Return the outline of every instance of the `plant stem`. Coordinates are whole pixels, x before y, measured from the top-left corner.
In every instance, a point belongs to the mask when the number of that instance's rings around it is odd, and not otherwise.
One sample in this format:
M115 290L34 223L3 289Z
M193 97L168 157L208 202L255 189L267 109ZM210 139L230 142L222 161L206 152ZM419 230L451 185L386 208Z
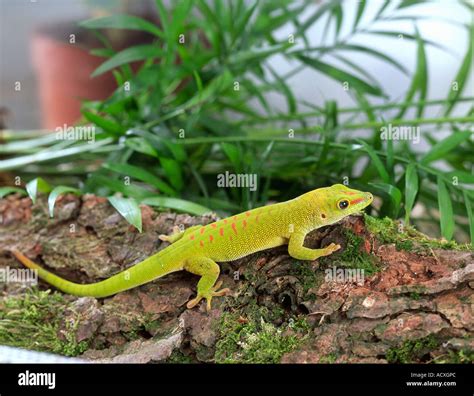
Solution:
M351 149L352 151L359 150L367 151L364 146L357 144L352 144L328 142L312 140L300 138L290 138L266 136L227 136L225 137L210 137L194 138L178 139L174 141L177 143L186 145L199 144L212 144L226 142L271 142L280 143L299 144L321 146L328 144L332 149L346 150ZM415 164L419 169L436 176L439 176L448 183L452 180L442 172L425 165L415 162ZM413 162L411 159L400 156L394 155L393 159L406 164ZM376 154L383 157L388 157L386 152L374 150Z
M474 101L474 97L466 97L464 98L460 98L429 100L421 100L417 102L413 102L391 103L371 106L371 110L381 110L394 109L404 107L417 107L421 105L440 105L455 101L458 102ZM263 117L256 119L250 119L239 121L237 125L243 125L247 124L271 121L298 120L302 118L313 117L324 115L325 111L314 111L310 112L303 112L295 114L280 114L268 117ZM338 113L351 113L364 111L362 108L356 107L349 108L342 108L338 109Z

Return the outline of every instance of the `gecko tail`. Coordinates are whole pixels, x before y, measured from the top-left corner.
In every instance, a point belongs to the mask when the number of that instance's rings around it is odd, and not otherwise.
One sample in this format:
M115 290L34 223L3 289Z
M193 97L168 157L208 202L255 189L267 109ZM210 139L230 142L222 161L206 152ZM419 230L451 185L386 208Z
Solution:
M37 271L39 277L56 288L68 294L79 296L87 296L99 298L107 297L143 284L172 271L161 271L164 273L152 273L148 272L145 276L142 272L141 264L151 264L150 260L144 260L148 263L143 262L136 265L105 280L99 282L88 284L81 284L72 282L58 276L43 268L31 260L22 253L14 249L11 252L18 261L28 268Z
M94 296L92 292L91 287L95 284L84 285L72 282L58 276L43 268L31 260L18 250L12 250L11 252L15 258L19 261L26 267L32 270L37 271L38 276L45 281L56 288L66 293L79 296Z

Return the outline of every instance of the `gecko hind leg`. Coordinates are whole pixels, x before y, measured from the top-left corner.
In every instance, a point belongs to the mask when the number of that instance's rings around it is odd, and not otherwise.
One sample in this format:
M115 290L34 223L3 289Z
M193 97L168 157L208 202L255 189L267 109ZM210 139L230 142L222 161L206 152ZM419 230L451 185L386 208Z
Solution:
M187 303L187 308L192 308L198 304L203 298L207 301L206 307L207 311L211 310L211 302L213 297L222 296L230 292L230 289L226 288L219 290L222 284L222 280L216 283L220 273L220 269L217 263L212 260L212 259L204 257L195 257L187 260L184 269L189 272L201 276L197 286L197 296Z
M180 239L184 236L191 232L192 232L201 227L203 227L201 225L197 225L189 228L183 231L177 226L173 226L173 230L171 235L167 235L163 234L159 235L160 240L168 242L172 244L173 243Z

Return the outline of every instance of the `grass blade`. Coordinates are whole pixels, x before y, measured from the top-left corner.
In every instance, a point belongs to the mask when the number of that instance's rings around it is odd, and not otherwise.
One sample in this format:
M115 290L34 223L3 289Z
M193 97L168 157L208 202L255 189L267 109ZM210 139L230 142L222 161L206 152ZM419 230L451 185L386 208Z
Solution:
M45 180L40 177L38 177L27 183L25 187L27 192L33 203L35 205L38 193L48 193L51 191L51 187Z
M449 192L447 186L439 175L437 179L438 189L438 203L440 215L440 221L441 233L443 237L447 240L451 240L452 236L453 236L455 223L454 222L454 217L452 204Z
M22 195L27 195L27 193L24 189L17 187L12 187L6 186L8 187L0 187L0 199L3 198L8 195L14 193L19 193Z
M474 248L474 218L473 209L471 201L471 199L468 194L466 190L463 190L463 195L465 203L467 213L469 222L470 237L471 241L471 246L473 246Z
M155 45L151 44L147 44L143 45L140 45L127 48L117 53L103 63L92 73L91 77L96 77L108 71L117 67L137 61L156 58L161 54L161 50Z
M162 197L150 197L141 201L141 203L146 205L166 208L180 211L195 215L201 215L212 212L210 209L196 203L181 199L176 198Z
M154 24L136 16L119 14L88 20L79 23L79 26L90 29L114 29L137 30L148 32L158 37L163 37L162 31L156 26Z
M71 187L65 186L56 186L50 193L48 199L49 216L52 218L54 214L54 209L57 198L62 194L67 193L73 193L78 195L81 193L79 189Z
M150 172L140 167L128 164L110 163L106 163L102 166L105 168L121 174L135 178L157 188L161 192L174 196L177 195L176 191L164 181Z
M107 197L112 206L132 225L137 228L139 232L142 232L142 218L141 211L137 203L134 199L115 196Z
M452 150L457 147L463 142L467 140L472 137L472 132L468 131L461 132L456 132L452 134L446 138L438 142L432 147L430 151L421 158L420 162L425 165L429 163L442 158L448 153Z
M362 145L367 153L370 157L372 161L372 162L379 174L384 183L389 184L390 182L390 177L381 160L374 150L365 142L359 139L355 140Z
M408 226L411 212L413 208L418 191L419 187L419 182L417 170L416 166L413 162L407 166L405 177L405 224Z
M472 64L474 40L474 22L471 27L469 44L467 52L462 64L453 82L457 84L455 91L453 85L452 85L448 95L448 100L446 108L444 114L445 117L449 115L456 103L456 99L462 94L470 73L472 70Z
M338 81L342 83L348 83L350 87L354 88L356 91L367 93L376 96L383 96L383 93L380 88L375 87L362 80L361 79L342 70L320 61L319 60L302 55L295 55L300 61L309 66Z

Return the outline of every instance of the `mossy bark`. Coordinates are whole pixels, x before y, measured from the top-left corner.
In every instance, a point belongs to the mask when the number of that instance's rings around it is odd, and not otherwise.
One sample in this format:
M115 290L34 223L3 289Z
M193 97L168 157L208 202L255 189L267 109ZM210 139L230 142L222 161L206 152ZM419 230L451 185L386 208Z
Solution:
M380 362L471 362L474 354L474 255L469 247L429 239L413 230L403 230L393 221L353 215L338 224L315 231L307 237L306 246L316 248L333 242L341 244L342 249L329 257L313 262L302 262L289 257L285 247L264 251L234 262L221 264L221 278L232 291L230 296L214 299L212 312L206 313L204 305L189 311L184 305L194 295L197 278L185 272L177 273L106 299L82 298L62 295L58 292L40 293L49 287L40 281L39 291L14 283L3 284L0 305L0 343L70 355L78 355L84 359L121 362ZM29 199L11 196L0 201L0 267L20 268L8 251L14 247L61 276L77 282L96 282L133 265L166 246L158 237L160 233L170 233L174 225L190 226L212 222L213 216L197 217L168 213L159 214L149 207L142 206L144 232L140 233L126 222L102 197L66 195L57 201L54 218L48 218L46 199L39 199L34 206Z

